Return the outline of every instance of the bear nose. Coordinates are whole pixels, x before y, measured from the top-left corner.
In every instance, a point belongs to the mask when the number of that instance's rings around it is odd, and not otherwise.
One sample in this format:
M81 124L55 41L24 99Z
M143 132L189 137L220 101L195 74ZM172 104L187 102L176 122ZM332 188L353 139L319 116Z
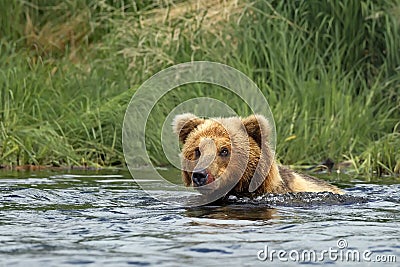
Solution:
M197 171L192 173L192 179L195 186L201 186L205 185L208 179L208 175L206 171L207 170L200 170L202 171Z

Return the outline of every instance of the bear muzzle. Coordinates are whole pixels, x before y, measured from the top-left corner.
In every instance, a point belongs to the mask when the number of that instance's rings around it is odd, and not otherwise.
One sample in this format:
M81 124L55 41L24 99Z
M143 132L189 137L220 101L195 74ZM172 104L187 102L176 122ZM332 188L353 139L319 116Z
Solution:
M198 170L200 171L195 171L192 173L192 177L193 185L196 187L198 187L206 185L214 181L214 179L212 175L207 172L207 170Z

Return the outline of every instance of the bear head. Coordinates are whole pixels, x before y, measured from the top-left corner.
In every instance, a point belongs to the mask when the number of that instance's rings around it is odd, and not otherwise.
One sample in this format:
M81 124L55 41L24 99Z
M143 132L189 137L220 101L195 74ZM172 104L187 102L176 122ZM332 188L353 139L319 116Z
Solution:
M271 133L271 128L266 118L261 115L254 115L244 118L237 117L204 119L188 113L175 116L173 123L173 129L182 144L181 166L183 182L187 186L192 186L199 190L203 194L220 191L222 194L229 193L233 194L238 193L250 193L256 191L268 176L273 159L273 153L269 146L268 140Z

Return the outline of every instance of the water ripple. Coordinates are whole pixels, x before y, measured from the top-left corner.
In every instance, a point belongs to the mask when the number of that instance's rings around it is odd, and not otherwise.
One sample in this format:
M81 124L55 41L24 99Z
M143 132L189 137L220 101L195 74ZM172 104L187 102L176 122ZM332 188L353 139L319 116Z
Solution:
M250 266L260 264L257 258L257 252L267 246L275 250L293 250L337 248L336 243L339 238L345 238L351 249L370 250L375 254L394 255L400 260L399 232L400 210L400 184L391 185L361 182L345 189L346 195L338 195L330 193L291 193L280 195L268 194L255 199L231 197L225 202L194 208L178 208L169 206L154 199L139 188L126 172L114 173L55 173L39 173L34 177L17 175L0 179L0 252L3 265L57 266L82 265L97 266L102 265L119 266L123 265L202 266L211 266L225 264ZM340 262L327 261L325 263L340 265ZM160 192L164 188L154 188Z

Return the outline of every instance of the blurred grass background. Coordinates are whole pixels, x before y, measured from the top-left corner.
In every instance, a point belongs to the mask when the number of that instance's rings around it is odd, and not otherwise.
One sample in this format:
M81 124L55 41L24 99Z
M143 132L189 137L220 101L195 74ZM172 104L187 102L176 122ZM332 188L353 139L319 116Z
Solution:
M207 60L225 63L242 71L257 83L267 98L274 114L278 135L278 159L281 163L295 165L315 164L329 157L336 162L349 161L359 174L399 174L400 167L400 0L368 0L360 1L330 0L276 1L272 0L248 1L193 1L67 0L63 1L41 0L0 0L0 159L0 165L11 166L27 164L62 166L76 165L111 166L124 165L121 141L121 129L125 109L136 88L155 73L174 64L195 60ZM155 130L148 138L148 147L152 160L159 165L169 164L162 153L159 137L163 120L174 106L191 97L210 95L221 100L227 99L226 93L219 90L189 91L178 90L163 100L156 108L148 126ZM249 112L238 99L230 98L229 105L243 116Z

